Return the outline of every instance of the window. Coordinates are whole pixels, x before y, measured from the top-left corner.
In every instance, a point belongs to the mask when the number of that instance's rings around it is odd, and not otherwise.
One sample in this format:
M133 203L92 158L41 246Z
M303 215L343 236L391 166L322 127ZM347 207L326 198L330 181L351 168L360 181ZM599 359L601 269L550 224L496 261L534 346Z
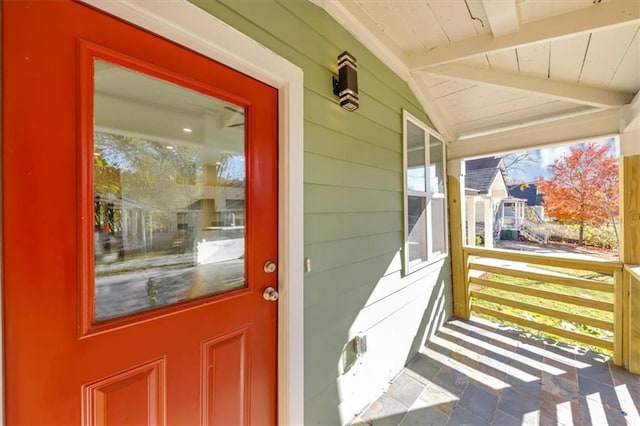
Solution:
M447 255L447 235L444 144L441 137L419 120L404 110L403 115L404 128L404 161L405 243L404 252L405 272L410 273Z

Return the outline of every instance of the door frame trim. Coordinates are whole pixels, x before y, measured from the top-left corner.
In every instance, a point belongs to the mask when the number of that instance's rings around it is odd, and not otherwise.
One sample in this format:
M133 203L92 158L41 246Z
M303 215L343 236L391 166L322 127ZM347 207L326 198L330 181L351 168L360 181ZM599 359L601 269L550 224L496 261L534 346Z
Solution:
M282 425L302 425L304 421L304 356L303 333L304 329L303 266L304 241L303 234L303 94L304 90L302 69L210 14L186 1L159 2L155 0L77 0L177 43L278 89L279 141L279 199L278 203L279 229L278 241L279 253L278 284L279 288L278 335L278 423Z

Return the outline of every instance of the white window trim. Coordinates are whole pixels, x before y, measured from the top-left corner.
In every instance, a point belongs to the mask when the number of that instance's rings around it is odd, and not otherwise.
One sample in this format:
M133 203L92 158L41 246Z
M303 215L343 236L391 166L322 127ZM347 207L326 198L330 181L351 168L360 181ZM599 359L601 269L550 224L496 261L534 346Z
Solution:
M446 148L445 138L416 117L407 111L403 110L403 207L404 235L403 248L404 254L403 259L404 273L409 274L434 263L449 256L448 209L446 204L447 196L447 191ZM444 215L444 222L445 226L444 233L445 248L444 252L433 255L432 245L430 237L432 233L431 224L431 209L427 207L426 216L427 236L426 240L427 248L427 261L410 263L408 253L408 196L411 192L408 190L407 175L407 123L410 122L425 131L425 137L433 136L442 142L442 152L443 176L444 192L443 197L433 197L428 180L429 176L427 174L426 191L427 206L430 200L436 198L444 198L445 202ZM428 174L429 159L429 145L427 140L425 146L425 162Z
M303 145L303 70L212 15L185 1L126 0L79 0L94 7L191 49L278 89L279 95L279 251L278 283L279 287L278 334L278 423L282 425L302 425L304 421L304 384L303 305Z

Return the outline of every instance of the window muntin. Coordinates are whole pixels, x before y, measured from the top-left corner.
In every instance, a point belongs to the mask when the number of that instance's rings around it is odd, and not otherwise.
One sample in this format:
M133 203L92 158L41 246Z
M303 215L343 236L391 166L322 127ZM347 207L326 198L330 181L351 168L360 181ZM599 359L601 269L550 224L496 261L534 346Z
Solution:
M447 255L448 248L447 239L447 233L444 144L441 138L419 120L405 111L403 115L404 125L404 173L405 191L404 195L405 211L405 241L404 254L405 272L410 273Z

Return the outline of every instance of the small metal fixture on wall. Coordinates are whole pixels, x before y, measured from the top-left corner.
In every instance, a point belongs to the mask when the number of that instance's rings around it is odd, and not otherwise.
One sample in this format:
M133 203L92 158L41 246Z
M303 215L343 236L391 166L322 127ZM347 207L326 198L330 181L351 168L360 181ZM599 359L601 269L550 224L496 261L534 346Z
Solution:
M359 105L357 73L357 62L355 57L346 51L338 56L338 77L334 76L333 79L334 94L340 98L340 106L349 112L358 109Z

